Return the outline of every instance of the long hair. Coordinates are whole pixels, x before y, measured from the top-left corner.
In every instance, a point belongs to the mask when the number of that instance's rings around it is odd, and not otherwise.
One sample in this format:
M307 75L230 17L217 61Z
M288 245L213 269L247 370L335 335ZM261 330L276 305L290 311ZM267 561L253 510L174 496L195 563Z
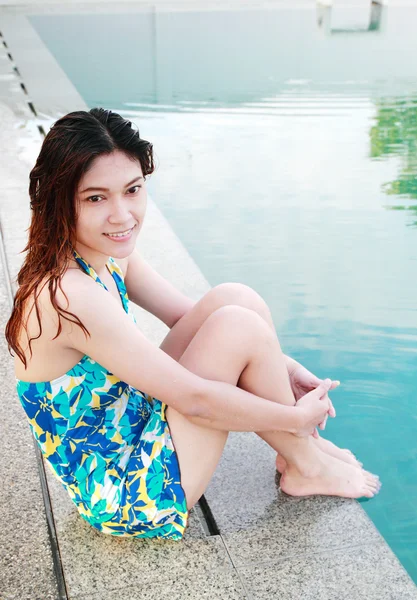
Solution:
M42 328L37 298L47 283L51 302L58 315L58 327L54 340L62 332L61 317L80 326L84 333L89 335L88 330L75 315L58 306L55 296L58 285L68 302L68 299L61 287L61 279L71 258L76 239L75 234L77 214L75 196L81 178L98 156L109 154L116 150L122 151L128 156L139 160L144 177L154 172L153 148L151 143L140 138L138 130L133 128L132 123L114 112L100 108L94 108L89 111L78 111L69 113L56 121L44 139L37 161L30 173L29 189L31 216L27 245L22 252L27 252L22 266L17 276L18 290L15 296L12 312L4 331L10 355L12 349L28 368L24 352L18 341L21 326L28 333L27 324L31 311L35 308L40 330L38 335L29 339L29 350L32 357L31 342L41 336ZM34 302L27 319L23 322L26 301L34 293ZM39 291L39 285L46 276L46 281Z

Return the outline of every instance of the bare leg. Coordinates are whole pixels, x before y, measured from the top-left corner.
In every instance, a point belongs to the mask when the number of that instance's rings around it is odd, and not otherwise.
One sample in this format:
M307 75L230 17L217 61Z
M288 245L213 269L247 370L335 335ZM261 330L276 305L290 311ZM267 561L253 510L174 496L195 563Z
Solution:
M225 283L212 288L170 331L161 344L161 348L178 362L197 332L208 317L215 311L224 306L232 305L244 307L254 311L267 323L274 335L278 340L270 311L267 305L260 295L248 286L236 283ZM339 448L334 444L324 438L320 438L312 440L321 450L348 463L361 467L362 465L349 450ZM285 469L286 463L282 456L278 456L276 462L277 469L281 474Z
M289 382L285 363L278 340L265 323L254 311L235 306L227 306L216 311L208 317L192 339L179 361L187 368L203 377L232 383L272 401L291 404L295 402ZM263 432L258 434L273 448L283 456L288 465L281 481L282 490L292 495L321 494L348 497L373 496L380 487L376 477L323 452L313 443L313 438L300 438L284 432ZM189 504L198 501L214 471L213 462L207 459L207 454L214 454L205 438L204 419L197 433L195 421L192 423L168 407L167 416L180 464L182 482ZM215 456L219 456L219 444L216 437ZM202 473L208 462L210 468Z

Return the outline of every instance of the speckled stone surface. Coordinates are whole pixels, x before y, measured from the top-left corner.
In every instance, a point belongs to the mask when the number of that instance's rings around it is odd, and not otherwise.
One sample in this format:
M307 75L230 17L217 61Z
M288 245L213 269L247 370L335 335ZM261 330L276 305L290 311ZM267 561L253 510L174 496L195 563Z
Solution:
M103 534L93 528L79 516L62 486L52 475L48 476L48 485L50 490L65 578L70 595L90 598L90 594L99 594L102 600L115 597L110 593L123 588L147 586L152 587L153 582L166 582L166 589L170 589L171 582L184 580L190 577L197 579L207 577L213 572L224 571L226 579L232 575L233 567L223 542L220 536L206 537L195 510L190 513L190 524L182 541L120 538Z
M123 589L123 600L159 600L166 598L173 600L249 600L250 596L245 592L239 576L236 572L228 571L217 571L212 573L202 574L197 577L189 576L186 572L182 578L171 578L166 580L143 584ZM109 591L108 595L98 594L93 594L86 596L72 596L71 600L109 600L115 598L115 593Z
M223 533L223 537L236 565L249 565L255 562L266 562L280 558L300 556L303 552L317 552L379 542L380 536L373 524L354 501L332 498L293 498L278 494L278 500L269 507L266 515L244 531L233 533Z
M303 553L298 557L290 560L276 561L239 570L250 598L254 600L269 600L275 597L284 600L416 600L417 590L405 572L400 569L397 560L381 541L371 546L359 547L319 554Z
M326 497L300 498L290 497L280 492L278 475L275 469L275 452L256 435L247 433L231 433L229 437L223 456L208 488L206 496L218 526L236 564L249 564L254 561L264 562L280 556L296 555L301 551L313 548L320 550L376 541L381 537L357 501ZM256 455L256 467L251 467L250 476L246 473Z
M0 497L1 501L0 520L0 599L5 600L54 600L57 596L57 592L51 552L39 477L32 438L26 419L15 392L13 367L8 354L6 343L2 334L0 345L0 371L2 384L0 392L1 427L0 444ZM10 314L10 307L4 284L4 270L0 262L0 322L2 333Z
M276 452L254 433L248 432L230 432L223 455L205 494L221 533L241 531L247 531L267 522L273 515L272 508L276 502L278 489L275 479L275 464ZM256 455L256 462L252 460Z
M1 501L0 520L0 599L5 600L54 600L57 596L54 571L37 464L31 434L15 393L9 361L5 359L7 351L3 338L0 347L2 388L0 394L0 406L2 417L0 441L0 497ZM4 308L2 292L0 319L2 331L9 314L8 308Z
M244 433L231 433L220 463L205 494L232 560L239 572L247 567L259 564L259 574L265 568L265 583L256 587L258 594L264 589L280 596L283 589L272 576L274 571L265 567L271 564L297 565L301 556L332 552L347 553L347 565L352 548L373 547L372 556L364 552L360 570L356 562L352 562L352 578L356 575L358 587L367 568L366 561L370 560L369 567L371 571L375 560L391 560L391 570L386 573L393 586L398 578L407 584L408 593L417 593L417 589L359 504L353 500L326 497L294 498L281 493L279 487L279 477L275 469L275 452L256 435ZM253 598L268 598L267 593L257 596L252 589L247 593L253 594ZM305 596L287 595L292 599L297 600ZM321 598L322 590L317 590L316 598ZM249 464L251 469L250 477L246 474ZM328 598L340 598L337 594Z

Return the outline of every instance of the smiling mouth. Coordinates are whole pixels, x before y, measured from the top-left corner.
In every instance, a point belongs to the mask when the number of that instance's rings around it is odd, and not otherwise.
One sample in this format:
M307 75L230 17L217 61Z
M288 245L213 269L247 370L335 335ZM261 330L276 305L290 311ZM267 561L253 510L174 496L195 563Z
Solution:
M122 232L115 233L109 234L111 233L104 233L105 236L112 238L120 238L127 237L133 230L136 226L135 224L133 227L129 229Z

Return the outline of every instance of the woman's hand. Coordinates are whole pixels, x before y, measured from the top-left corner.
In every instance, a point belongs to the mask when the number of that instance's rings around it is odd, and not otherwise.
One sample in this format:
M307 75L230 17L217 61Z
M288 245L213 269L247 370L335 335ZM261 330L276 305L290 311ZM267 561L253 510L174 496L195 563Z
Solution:
M296 404L296 408L302 411L299 427L295 434L300 437L311 435L318 437L316 426L320 426L326 420L331 408L331 403L328 394L332 384L330 378L320 382L318 386L313 390L301 397Z
M294 361L288 371L288 373L293 393L296 401L297 401L306 394L316 388L323 380L317 377L298 362ZM330 389L331 391L340 385L340 381L332 381Z
M294 361L288 371L291 387L296 401L303 397L304 395L317 388L323 380L318 378L299 363ZM332 403L329 398L330 406L328 416L335 417L336 413ZM340 381L331 381L330 391L334 389L340 385ZM323 422L319 424L320 429L324 429L327 421L327 415Z

